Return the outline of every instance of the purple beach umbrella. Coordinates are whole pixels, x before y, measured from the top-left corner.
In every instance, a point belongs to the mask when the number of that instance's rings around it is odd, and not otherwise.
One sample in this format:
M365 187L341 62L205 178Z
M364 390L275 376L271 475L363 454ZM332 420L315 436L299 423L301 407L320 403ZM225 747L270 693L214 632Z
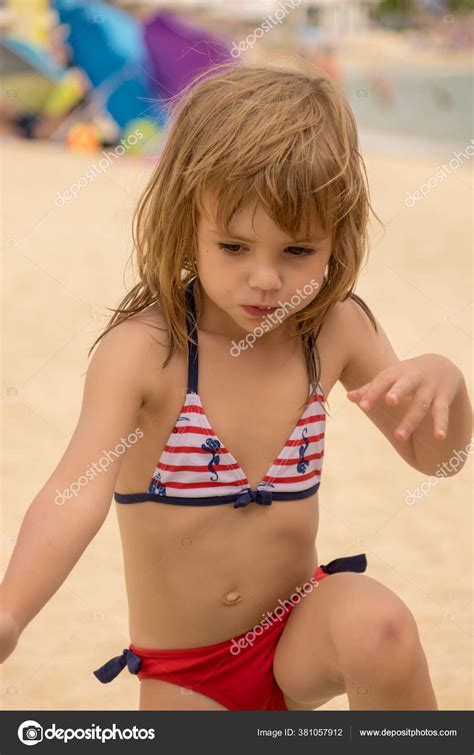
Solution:
M230 46L227 40L217 38L205 29L189 24L170 11L162 10L144 23L143 33L155 86L158 94L165 100L176 95L200 72L215 64L229 64L229 67L235 67L236 63L230 52Z

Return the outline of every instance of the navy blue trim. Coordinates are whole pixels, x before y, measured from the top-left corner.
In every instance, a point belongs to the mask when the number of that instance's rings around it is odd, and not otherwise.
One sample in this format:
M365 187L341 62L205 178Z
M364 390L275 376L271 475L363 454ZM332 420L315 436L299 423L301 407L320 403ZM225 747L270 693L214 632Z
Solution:
M126 494L114 493L114 498L117 503L130 504L149 501L179 505L202 506L209 506L235 502L241 496L243 491L234 494L219 496L213 496L202 498L187 497L185 498L164 496L156 494L143 493L131 494ZM302 491L297 491L292 493L278 492L271 491L272 500L287 500L302 499L310 496L316 493L319 489L320 483L318 482L312 487Z
M198 336L196 328L192 318L195 318L196 310L194 296L194 286L197 279L193 279L188 286L185 292L185 298L187 307L186 322L188 336L195 339L195 343L188 340L188 378L187 393L198 393Z

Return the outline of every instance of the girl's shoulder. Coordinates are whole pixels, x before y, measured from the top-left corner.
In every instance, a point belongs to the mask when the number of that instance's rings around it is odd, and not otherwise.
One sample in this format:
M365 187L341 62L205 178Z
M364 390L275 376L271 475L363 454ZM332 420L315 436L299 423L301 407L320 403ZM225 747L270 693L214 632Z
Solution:
M121 355L121 362L132 360L135 364L139 375L145 402L150 402L154 403L159 400L160 395L165 395L175 371L175 366L179 359L177 355L172 358L166 368L162 366L168 355L169 345L169 335L165 320L159 305L156 303L141 311L128 317L116 325L104 335L102 340L105 345L109 341L109 348Z
M165 320L160 304L156 302L145 309L129 317L116 328L123 327L123 339L133 338L137 333L145 344L153 342L160 349L167 350L169 345L169 335Z
M336 302L324 320L319 330L317 341L323 372L331 364L330 374L321 377L331 386L341 379L348 367L355 351L359 350L359 343L368 332L373 329L370 319L361 302L367 306L359 297L355 298L351 296L346 299Z
M154 304L144 310L129 316L114 325L104 333L100 344L110 344L125 356L132 358L144 358L149 354L153 357L157 352L159 356L168 349L168 333L164 318L158 306Z

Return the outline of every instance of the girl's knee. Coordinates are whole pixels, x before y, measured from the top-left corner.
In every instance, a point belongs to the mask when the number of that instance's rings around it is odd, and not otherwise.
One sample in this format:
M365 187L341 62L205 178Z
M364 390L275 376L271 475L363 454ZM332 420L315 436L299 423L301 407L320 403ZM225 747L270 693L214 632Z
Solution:
M416 645L419 639L417 626L414 616L408 607L400 601L391 605L388 609L382 609L374 616L374 624L377 643L382 649L388 649L393 646L406 649Z
M389 678L394 681L399 677L405 680L410 675L418 662L422 649L415 619L410 610L405 606L396 608L387 614L383 614L375 620L376 630L376 640L372 649L372 658L375 668L389 672Z
M413 671L419 661L420 654L423 654L415 618L408 608L400 599L377 607L375 605L370 612L366 612L363 618L355 617L349 629L350 639L345 635L346 644L344 648L338 648L341 670L344 676L363 676L368 679L389 680L406 679Z

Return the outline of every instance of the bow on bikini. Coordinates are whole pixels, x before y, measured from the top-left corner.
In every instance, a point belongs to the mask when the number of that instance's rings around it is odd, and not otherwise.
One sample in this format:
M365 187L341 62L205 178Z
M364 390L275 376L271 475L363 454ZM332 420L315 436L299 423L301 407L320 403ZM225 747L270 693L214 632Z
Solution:
M234 508L246 507L250 502L255 502L262 505L272 505L272 492L268 490L252 490L249 488L240 495L234 504Z
M141 660L130 648L125 648L121 656L117 656L108 661L101 667L93 672L97 679L103 683L107 683L111 681L127 666L130 673L137 674L141 665Z

